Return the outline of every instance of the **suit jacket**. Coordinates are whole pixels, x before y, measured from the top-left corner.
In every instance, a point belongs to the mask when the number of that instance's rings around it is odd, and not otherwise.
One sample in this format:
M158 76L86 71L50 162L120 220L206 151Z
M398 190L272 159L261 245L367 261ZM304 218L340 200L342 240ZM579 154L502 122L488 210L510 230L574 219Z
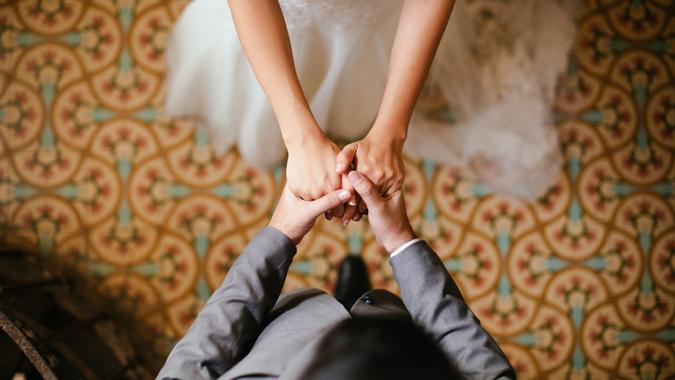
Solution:
M279 299L285 278L296 250L295 245L281 232L268 226L257 234L233 265L222 284L209 299L186 334L174 347L156 379L233 379L260 376L292 380L299 379L316 354L321 337L333 326L352 315L332 296L316 289L307 289L292 293ZM467 379L515 379L514 371L503 353L466 305L458 288L433 250L422 240L411 245L390 260L395 278L401 290L401 297L414 322L424 328L438 343L449 359Z

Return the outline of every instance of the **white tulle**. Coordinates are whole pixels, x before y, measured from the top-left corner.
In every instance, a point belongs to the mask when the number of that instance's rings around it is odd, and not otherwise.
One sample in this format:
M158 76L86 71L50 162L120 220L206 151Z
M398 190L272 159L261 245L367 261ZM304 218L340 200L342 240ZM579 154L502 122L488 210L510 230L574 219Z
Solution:
M557 136L550 120L556 79L565 68L574 33L572 0L564 7L557 1L523 0L512 1L458 0L431 69L424 93L414 114L406 147L407 151L422 158L456 166L467 176L483 182L498 192L532 199L544 191L557 179L561 164ZM365 135L375 119L386 82L389 57L400 12L401 0L280 0L289 31L297 73L313 113L322 129L331 137L343 140L355 140ZM168 75L166 109L171 116L197 116L208 131L217 150L223 152L235 145L248 163L269 168L285 159L286 151L272 110L241 49L226 0L194 0L187 6L174 26L167 50Z

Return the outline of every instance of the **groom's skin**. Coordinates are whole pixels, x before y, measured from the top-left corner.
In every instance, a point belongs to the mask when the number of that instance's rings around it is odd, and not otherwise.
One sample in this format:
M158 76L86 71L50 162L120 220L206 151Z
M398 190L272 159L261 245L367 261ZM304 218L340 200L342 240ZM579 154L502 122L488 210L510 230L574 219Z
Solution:
M367 206L369 213L369 222L376 239L385 250L390 253L409 241L414 239L415 235L408 220L403 199L402 190L398 190L388 197L381 197L377 189L369 179L356 171L348 173L348 179L355 190ZM282 232L297 245L305 235L312 227L317 217L327 211L348 201L354 195L348 190L336 190L314 201L305 201L298 198L291 193L285 186L276 209L270 221L269 225Z
M277 301L295 251L291 244L298 244L313 225L317 217L329 210L348 201L354 195L346 189L336 190L314 201L300 200L285 186L268 227L239 258L220 287L209 300L185 336L173 349L157 379L217 377L234 368L247 358L247 348L264 333L263 320ZM376 186L365 176L356 172L349 172L348 179L369 209L369 223L378 242L389 254L398 253L396 257L390 259L395 278L401 287L402 298L414 322L425 328L437 340L448 357L468 379L516 379L513 370L493 338L486 332L465 304L459 290L448 274L435 252L424 242L417 243L407 217L402 194L400 190L386 197L381 196ZM333 303L319 303L323 318L337 321L348 316L349 312L333 298ZM298 370L305 364L301 357L293 369ZM401 253L395 251L412 241ZM260 353L271 347L261 344ZM291 371L290 379L301 375ZM242 374L251 369L243 365ZM287 319L288 327L294 325ZM238 378L236 373L230 378Z

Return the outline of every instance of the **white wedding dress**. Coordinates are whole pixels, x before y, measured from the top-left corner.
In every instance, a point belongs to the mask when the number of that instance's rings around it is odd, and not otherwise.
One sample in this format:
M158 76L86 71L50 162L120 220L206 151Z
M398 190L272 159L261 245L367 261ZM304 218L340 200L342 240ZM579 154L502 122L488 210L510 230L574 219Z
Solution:
M556 78L565 70L575 31L574 12L576 1L506 0L458 0L430 71L425 88L413 116L405 149L414 156L459 167L466 176L485 183L497 192L532 199L541 194L556 180L561 167L560 151L551 118ZM352 141L365 136L375 118L386 82L389 57L402 4L402 0L280 0L289 33L297 72L312 111L321 128L332 138ZM272 110L242 51L226 0L194 0L187 6L174 26L167 48L168 74L166 108L170 116L197 116L217 149L222 153L235 144L246 161L257 166L271 168L284 160L286 151Z

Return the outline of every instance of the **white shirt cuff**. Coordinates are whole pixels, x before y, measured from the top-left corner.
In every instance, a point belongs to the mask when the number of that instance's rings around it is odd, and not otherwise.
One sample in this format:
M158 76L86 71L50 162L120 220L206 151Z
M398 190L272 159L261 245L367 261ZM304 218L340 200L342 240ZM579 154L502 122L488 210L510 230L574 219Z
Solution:
M413 239L405 243L398 248L390 254L390 258L393 258L411 245L417 242L423 240L419 238L415 238L417 239Z

